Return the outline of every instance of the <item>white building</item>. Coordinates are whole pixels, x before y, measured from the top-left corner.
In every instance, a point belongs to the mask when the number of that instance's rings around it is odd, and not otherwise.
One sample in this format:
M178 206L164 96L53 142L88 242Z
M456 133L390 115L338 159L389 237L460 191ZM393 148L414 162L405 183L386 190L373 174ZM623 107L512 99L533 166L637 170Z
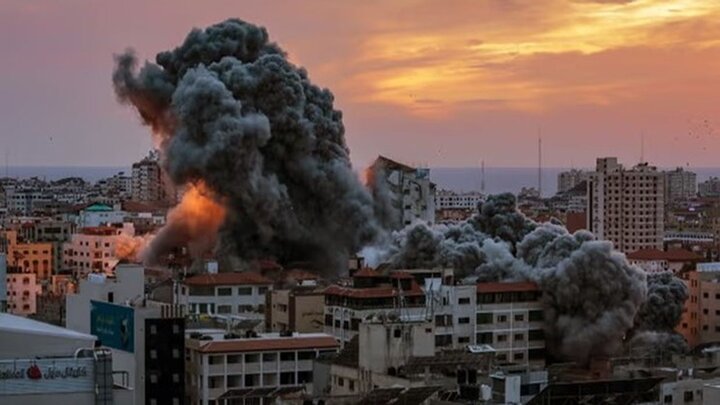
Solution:
M450 209L461 209L476 210L479 204L483 202L484 198L482 194L478 192L469 192L459 193L449 190L438 190L435 196L435 210Z
M87 227L98 227L113 224L123 223L126 215L124 211L115 208L106 204L94 203L80 211L78 221L78 227L82 228Z
M430 169L411 167L379 155L371 167L374 174L375 192L388 200L387 202L392 208L393 226L398 229L402 228L416 221L423 221L427 223L433 223L435 218L435 203L436 185L430 181Z
M675 202L680 202L696 196L697 194L697 175L693 172L687 171L680 167L679 167L674 170L664 172L665 178L665 200L666 204L670 205Z
M134 226L130 223L124 223L122 227L108 226L82 228L72 235L70 242L63 243L63 268L72 270L77 277L81 277L89 273L111 273L118 260L116 256L116 245L122 239L134 236Z
M295 333L289 336L282 336L276 333L259 335L247 338L226 338L223 331L211 335L195 336L188 339L186 345L188 356L186 375L186 389L190 397L191 403L204 405L213 404L222 396L230 403L234 403L232 391L250 388L261 388L270 389L288 387L296 387L313 382L313 362L320 354L336 352L339 346L334 337L324 334L301 334Z
M644 162L628 170L618 163L617 158L598 158L596 171L592 173L588 186L588 197L587 224L598 239L612 241L615 248L625 253L652 248L663 249L664 221L664 175L653 167Z
M136 201L174 201L175 197L173 188L169 180L160 167L159 158L157 153L151 152L148 156L139 162L132 164L132 183L131 187L132 193L132 199Z
M557 192L562 193L567 191L573 188L579 184L589 179L590 174L588 171L575 169L570 169L572 170L562 172L558 174L557 185Z
M29 271L21 272L8 272L5 279L7 286L7 309L9 313L22 316L28 316L36 313L37 309L37 297L41 292L41 287L37 282L37 275Z
M0 404L65 405L93 405L103 403L131 403L130 391L123 389L113 389L112 376L108 371L112 369L112 356L108 351L94 348L96 338L90 335L32 320L7 314L0 313L0 372L2 379L0 386Z
M272 281L255 272L232 272L228 273L210 273L197 275L186 278L182 283L178 300L178 304L183 305L188 313L203 314L234 315L242 315L250 317L264 318L266 294L272 287Z
M145 296L145 269L137 265L122 264L117 266L114 278L100 274L91 274L81 281L77 293L66 295L66 327L76 331L96 335L102 345L112 350L114 381L132 389L133 400L125 403L140 405L166 400L170 403L182 403L184 397L182 367L184 360L184 322L182 310L178 307L151 301ZM164 399L158 396L157 391L166 393Z

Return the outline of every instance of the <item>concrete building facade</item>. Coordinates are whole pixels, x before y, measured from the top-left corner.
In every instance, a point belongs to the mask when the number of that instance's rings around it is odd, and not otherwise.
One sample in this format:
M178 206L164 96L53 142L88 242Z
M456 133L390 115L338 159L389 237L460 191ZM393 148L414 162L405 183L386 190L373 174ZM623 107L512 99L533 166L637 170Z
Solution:
M557 193L563 193L573 188L579 184L583 182L588 180L590 176L589 172L585 170L571 169L572 170L562 172L558 174L557 183Z
M611 241L616 249L626 253L644 249L662 249L664 232L664 175L653 167L644 162L628 170L618 163L617 158L598 158L595 172L591 174L587 189L588 197L587 224L598 239Z
M188 313L193 314L242 315L252 317L263 318L265 313L266 293L273 289L273 281L255 272L230 272L228 273L210 273L196 275L186 278L181 284L177 303L184 307Z
M416 168L395 161L380 155L373 164L371 169L374 174L375 187L384 198L389 198L388 202L392 208L392 212L387 214L392 216L392 226L398 229L402 228L416 221L422 221L428 223L433 223L435 218L435 203L436 185L430 181L430 171L426 168Z
M674 170L664 172L665 178L665 201L666 205L671 205L676 202L684 201L697 195L697 174L679 167Z

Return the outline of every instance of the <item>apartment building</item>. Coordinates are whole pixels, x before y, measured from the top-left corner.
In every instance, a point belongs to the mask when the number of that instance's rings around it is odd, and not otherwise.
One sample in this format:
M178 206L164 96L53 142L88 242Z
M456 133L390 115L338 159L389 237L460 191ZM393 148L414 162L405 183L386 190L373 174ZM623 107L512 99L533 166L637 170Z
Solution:
M23 316L35 314L37 310L37 298L41 291L41 287L38 283L36 274L28 270L15 267L8 267L6 276L7 304L7 312L13 314Z
M618 250L627 253L642 249L662 249L664 229L664 175L655 168L645 163L638 164L631 169L626 169L618 163L617 158L598 158L595 172L591 174L587 189L588 197L587 224L598 239L611 241Z
M720 261L711 263L698 263L695 271L687 272L681 275L689 290L689 297L686 301L681 321L676 330L683 335L691 347L704 343L720 341Z
M194 275L185 279L181 284L178 299L178 303L186 308L188 313L201 314L234 315L241 315L259 318L264 318L267 292L273 289L273 281L256 272L243 272L211 273Z
M433 224L435 217L435 203L436 185L430 181L430 170L426 168L419 168L408 166L380 155L371 167L373 173L376 190L382 190L379 194L389 199L388 203L392 208L391 217L392 225L395 229L400 229L416 221L422 221Z
M684 201L697 195L697 174L679 167L674 170L664 172L665 179L665 203L670 206L674 203Z
M120 239L134 236L134 226L130 223L126 223L121 226L108 226L88 227L79 229L77 233L73 234L70 241L63 244L63 268L71 269L76 277L81 278L89 273L102 273L111 274L118 260L115 254L116 245Z
M562 193L566 192L570 190L581 183L588 180L590 175L589 171L576 169L570 169L572 170L562 172L558 174L557 183L557 192Z
M276 332L291 331L305 333L323 333L324 305L324 289L316 286L299 286L294 288L284 289L274 289L268 292L266 307L266 330Z
M163 201L170 200L174 201L175 198L173 189L169 180L162 170L159 161L159 155L155 152L151 152L148 156L132 165L131 185L132 199L136 201Z
M416 319L425 319L430 316L426 303L425 293L413 277L405 272L395 272L388 274L383 274L368 268L354 272L350 285L330 285L324 291L325 302L324 313L324 332L333 336L344 344L348 342L358 334L360 323L369 317L381 314L391 315L405 320Z
M44 281L49 279L53 273L53 247L52 243L42 242L34 242L18 239L18 231L14 230L5 230L2 236L4 240L2 244L6 248L8 265L12 267L18 267L25 271L29 271L36 274L38 281Z
M435 210L452 209L463 209L476 210L479 204L483 202L484 198L482 194L478 192L467 192L459 193L449 190L440 190L436 192L435 199Z
M515 282L511 283L477 283L476 345L486 344L492 346L496 351L496 361L500 363L507 363L524 364L533 367L544 367L546 358L543 316L543 308L540 300L542 293L538 285L530 282Z
M223 403L235 403L235 396L240 397L253 389L262 389L269 392L275 389L288 389L297 388L313 381L313 362L320 354L335 353L338 349L339 345L333 337L325 334L284 334L272 333L242 338L227 336L223 330L212 333L192 333L186 342L186 385L190 403L204 405Z

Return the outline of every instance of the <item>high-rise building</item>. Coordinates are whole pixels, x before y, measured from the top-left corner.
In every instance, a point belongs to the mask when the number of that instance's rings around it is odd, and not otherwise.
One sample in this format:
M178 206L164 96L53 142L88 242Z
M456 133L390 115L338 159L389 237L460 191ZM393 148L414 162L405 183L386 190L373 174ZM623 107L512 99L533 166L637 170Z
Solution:
M557 192L560 193L566 192L582 182L587 181L590 174L588 171L575 169L570 169L572 170L562 172L558 174L557 187Z
M655 168L643 162L630 169L626 169L618 163L617 158L597 158L596 171L591 174L587 189L588 197L587 224L598 239L611 241L618 250L627 253L643 249L663 249L664 217L664 175Z
M674 170L665 172L665 202L667 205L671 205L676 202L682 201L695 196L697 193L697 175L693 172L687 171L679 167Z
M175 200L175 194L172 186L167 176L161 168L158 153L151 153L139 162L134 163L132 167L132 182L131 187L132 195L132 199L136 201L171 201Z
M720 178L716 177L710 177L709 179L703 182L699 183L697 187L698 189L698 194L703 197L715 197L720 196Z
M433 224L435 217L435 203L436 185L430 181L430 169L412 167L392 160L380 155L373 164L371 169L374 177L373 182L376 198L389 209L385 214L388 225L396 229L402 228L416 221L422 221Z

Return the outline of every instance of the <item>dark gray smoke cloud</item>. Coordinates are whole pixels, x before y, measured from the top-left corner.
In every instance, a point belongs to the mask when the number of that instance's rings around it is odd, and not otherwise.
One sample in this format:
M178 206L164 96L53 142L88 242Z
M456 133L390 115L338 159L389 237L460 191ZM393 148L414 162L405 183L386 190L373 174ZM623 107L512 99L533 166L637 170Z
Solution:
M340 111L334 109L332 93L312 84L304 70L291 64L278 46L270 42L265 29L239 20L231 19L203 30L193 29L179 48L157 54L155 63L146 63L138 72L136 58L131 51L117 56L113 82L119 100L134 106L146 124L152 127L161 148L164 166L174 182L179 185L202 181L227 212L220 233L222 250L245 259L273 257L283 261L321 260L335 270L346 266L346 257L374 239L381 229L375 215L373 199L352 171Z
M487 202L480 207L479 213L467 221L459 224L434 226L416 225L393 234L392 248L385 251L386 261L394 267L454 267L476 276L478 281L536 281L542 289L548 350L557 358L585 363L592 357L619 354L623 346L623 338L633 327L638 310L646 300L647 288L644 271L628 263L624 255L613 250L611 243L596 240L591 233L582 230L570 235L564 227L551 223L535 224L516 210L514 197L510 195L489 196Z
M637 315L635 322L636 327L640 330L652 330L656 331L673 330L679 323L682 316L684 304L689 296L689 292L687 287L683 281L669 272L648 274L647 281L648 290L647 299L641 307Z
M626 346L629 355L651 357L659 357L666 359L673 354L679 354L686 353L689 348L684 338L674 330L681 320L684 304L689 296L688 288L683 281L669 272L648 274L647 283L648 290L647 299L640 308L636 316L633 330L627 334L631 337Z

